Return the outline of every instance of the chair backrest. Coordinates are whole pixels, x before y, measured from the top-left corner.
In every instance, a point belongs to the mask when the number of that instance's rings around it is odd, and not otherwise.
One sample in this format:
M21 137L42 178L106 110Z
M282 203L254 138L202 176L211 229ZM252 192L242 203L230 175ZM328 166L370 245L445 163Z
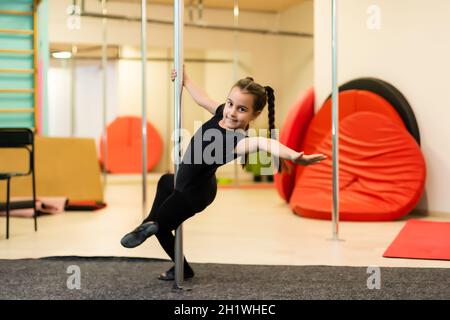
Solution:
M27 128L0 128L0 148L6 148L25 147L29 145L34 146L34 134L32 130Z
M16 172L16 174L23 175L28 175L34 171L34 133L31 129L27 128L0 128L0 148L22 148L28 151L29 156L28 167L28 172L22 173Z

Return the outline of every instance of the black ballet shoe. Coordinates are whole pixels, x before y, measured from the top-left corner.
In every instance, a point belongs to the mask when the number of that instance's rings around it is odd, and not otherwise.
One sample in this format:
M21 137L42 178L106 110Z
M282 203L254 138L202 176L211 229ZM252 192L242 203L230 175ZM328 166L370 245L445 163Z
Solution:
M131 232L127 234L121 239L121 243L123 247L128 248L133 248L138 246L144 242L148 238L158 232L158 224L152 221L150 221L140 225L136 229Z
M175 268L174 266L165 272L160 274L158 277L159 280L167 281L171 281L175 280ZM189 268L188 270L185 266L184 271L184 280L189 279L194 277L194 271L191 269Z

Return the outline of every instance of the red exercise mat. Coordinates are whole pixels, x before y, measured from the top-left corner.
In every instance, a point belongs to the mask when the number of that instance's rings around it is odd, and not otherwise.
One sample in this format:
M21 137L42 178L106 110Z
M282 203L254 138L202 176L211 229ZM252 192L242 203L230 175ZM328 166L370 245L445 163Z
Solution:
M438 260L450 260L450 222L441 222L414 220L409 220L405 225L396 238L391 244L382 257L395 258L427 259Z
M89 200L71 201L69 200L66 205L65 207L65 211L92 211L104 208L108 205L107 204L102 202L93 200Z

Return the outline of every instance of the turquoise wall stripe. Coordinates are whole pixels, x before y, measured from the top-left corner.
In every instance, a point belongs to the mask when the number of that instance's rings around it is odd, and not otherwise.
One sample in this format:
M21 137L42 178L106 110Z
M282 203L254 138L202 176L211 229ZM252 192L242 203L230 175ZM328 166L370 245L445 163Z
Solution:
M33 59L33 55L12 55L0 54L0 69L32 69L34 66ZM7 74L2 74L2 77L9 75ZM0 43L1 47L2 43ZM12 47L7 47L10 48ZM13 48L16 49L18 48Z
M15 88L20 89L32 89L33 87L34 75L32 74L4 74L0 79L0 88L4 88L13 89Z
M4 0L0 0L0 10L15 10L26 11L30 11L32 10L33 2L32 0L23 0L25 1L15 0L17 1L12 0L8 1Z
M33 28L33 22L32 17L28 16L12 15L3 15L2 19L0 21L0 29L15 29L32 30Z
M29 108L33 108L33 103L34 103L32 94L23 94L19 95L15 94L2 94L0 100L0 109L14 109Z
M0 40L1 48L10 48L28 50L33 50L32 36L27 35L7 34L0 34ZM1 15L0 18L1 20Z
M7 114L2 114L2 119L5 123L1 127L6 128L23 127L24 122L25 123L30 123L34 122L34 118L33 114L23 113L18 114L14 114L6 113Z

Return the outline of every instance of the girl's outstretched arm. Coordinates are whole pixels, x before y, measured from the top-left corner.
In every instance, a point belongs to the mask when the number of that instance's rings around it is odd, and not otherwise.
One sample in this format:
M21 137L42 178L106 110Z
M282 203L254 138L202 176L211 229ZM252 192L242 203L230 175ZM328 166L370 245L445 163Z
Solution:
M289 160L297 164L304 165L308 165L318 163L326 158L326 156L322 154L316 154L306 155L302 152L298 152L284 145L278 141L274 139L270 139L263 137L249 137L241 140L236 146L235 150L237 154L241 156L247 153L251 153L256 152L260 150L268 152L274 157L278 157L282 159Z
M193 82L192 82L183 69L184 74L183 77L183 84L195 102L200 106L204 108L210 112L210 113L215 114L217 108L219 104L208 96L204 91ZM171 80L174 81L177 75L176 69L173 69L171 75Z

